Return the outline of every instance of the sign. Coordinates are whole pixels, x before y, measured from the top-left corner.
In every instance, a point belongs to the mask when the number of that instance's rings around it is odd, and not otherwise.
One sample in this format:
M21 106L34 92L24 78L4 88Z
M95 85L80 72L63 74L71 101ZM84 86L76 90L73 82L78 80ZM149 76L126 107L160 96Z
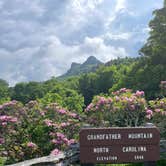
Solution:
M159 150L160 135L159 130L155 127L148 128L144 127L134 128L136 127L132 128L86 128L81 130L80 133L80 159L81 163L128 163L151 161L155 161L159 160Z

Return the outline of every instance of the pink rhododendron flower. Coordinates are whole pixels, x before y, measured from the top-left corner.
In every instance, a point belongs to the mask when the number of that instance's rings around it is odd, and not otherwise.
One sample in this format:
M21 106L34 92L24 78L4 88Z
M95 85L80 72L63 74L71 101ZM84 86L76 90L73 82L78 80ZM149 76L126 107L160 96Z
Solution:
M117 96L115 96L115 100L118 101L121 99Z
M121 87L120 92L126 92L127 89L126 88L122 88Z
M146 114L146 118L151 119L151 118L153 115L153 111L149 109L147 109L146 112L147 116Z
M146 115L147 120L148 119L151 119L152 116L149 114L150 115Z
M164 104L164 102L162 101L160 101L161 106L165 105Z
M16 118L12 118L11 117L10 122L17 122L18 119Z
M70 125L70 123L66 122L68 123L65 122L63 123L62 124L61 122L60 127L66 127Z
M40 115L44 116L45 114L45 112L44 111L40 111Z
M162 110L158 109L153 110L158 113L161 112L161 111Z
M133 98L124 97L126 98L123 99L130 103L132 103L133 102Z
M16 105L17 101L14 100L12 101L7 102L2 105L4 109L6 107L11 107Z
M66 137L65 136L63 133L57 132L56 134L58 138L62 139Z
M54 139L50 141L52 142L50 143L57 144L57 140L55 139Z
M51 126L53 126L53 122L51 120L47 119L45 119L44 122L48 127Z
M58 149L53 149L55 150L51 151L51 155L57 155L61 153L62 152Z
M7 122L2 122L2 126L6 126L7 124Z
M108 98L108 102L111 103L113 102L112 98Z
M67 111L63 109L60 109L56 111L61 114L66 114L67 112Z
M50 132L49 135L52 136L56 136L56 133L52 132Z
M68 146L70 146L70 145L75 143L76 142L75 139L72 139L68 140Z
M92 103L90 103L87 107L85 111L89 112L87 111L89 111L93 108L94 104Z
M69 140L65 137L64 139L63 137L63 142L68 145Z
M6 121L7 120L7 116L5 115L1 116L0 117L1 122L2 121Z
M0 116L0 121L3 122L13 122L13 123L17 122L17 118L15 117L5 115L1 115L3 116Z
M106 103L106 99L104 97L100 97L99 103L101 104L105 104Z
M63 141L54 139L50 141L52 142L50 143L57 144L62 144L62 142Z
M0 138L0 144L4 144L5 142L4 138Z
M77 118L78 115L75 113L69 113L69 116L73 118Z
M117 92L112 92L113 95L119 95L119 91L115 91Z
M37 146L36 144L32 142L28 142L27 145L27 147L34 148L38 147Z
M135 110L135 106L134 105L130 105L131 110Z
M141 97L139 96L144 96L144 91L139 91L137 90L135 94L137 95L135 96Z
M148 115L152 115L153 113L153 111L149 109L147 109L146 112Z

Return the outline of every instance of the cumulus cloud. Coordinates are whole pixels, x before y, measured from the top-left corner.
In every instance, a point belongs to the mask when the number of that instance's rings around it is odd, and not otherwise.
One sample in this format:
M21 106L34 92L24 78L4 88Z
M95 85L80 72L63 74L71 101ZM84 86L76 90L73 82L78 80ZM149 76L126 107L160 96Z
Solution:
M88 57L90 55L96 56L99 59L104 62L108 61L108 59L114 59L118 57L123 57L128 56L128 55L126 51L123 47L114 47L110 45L107 45L104 41L104 39L97 37L92 38L86 37L83 44L81 45L79 50L83 55L83 57Z
M57 76L65 72L70 66L72 62L83 62L89 56L93 55L104 62L118 57L131 56L137 56L137 51L145 41L149 30L147 25L152 15L153 10L162 6L162 0L159 0L157 4L155 0L144 1L130 0L62 0L37 0L33 1L25 0L0 0L0 33L1 37L0 42L0 77L8 81L12 85L21 81L32 81L30 80L40 81L48 79L52 76Z
M121 32L123 33L113 34L109 32L107 33L103 36L107 39L116 40L129 40L132 36L132 34L128 32L123 32L125 33Z
M126 1L127 0L117 0L117 3L115 8L115 12L119 12L117 11L122 10L126 8L126 3L125 5Z

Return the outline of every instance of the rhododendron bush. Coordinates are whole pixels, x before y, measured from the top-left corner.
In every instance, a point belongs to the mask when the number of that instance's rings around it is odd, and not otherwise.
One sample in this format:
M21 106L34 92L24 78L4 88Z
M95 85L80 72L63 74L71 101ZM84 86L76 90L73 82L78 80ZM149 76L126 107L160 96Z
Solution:
M153 123L157 126L159 127L161 135L161 137L166 138L166 98L161 98L163 99L158 99L151 101L149 101L149 106L152 112L152 116L150 120Z
M55 103L50 104L46 107L41 107L38 102L34 101L30 102L24 106L16 101L11 101L0 106L0 156L3 157L7 157L7 163L12 163L31 158L33 158L45 155L52 154L54 155L60 153L61 150L65 150L70 144L75 143L76 139L78 139L78 135L80 127L80 117L77 113L69 111L61 107Z
M142 125L145 119L147 104L144 98L144 92L142 91L138 91L135 93L131 93L133 92L129 89L123 88L118 91L112 93L111 95L107 96L98 96L94 97L93 101L88 106L85 111L87 115L87 122L91 124L92 125L103 126L107 125L112 126L137 126ZM110 123L104 123L106 122L104 121L108 122Z
M134 92L129 89L123 88L110 94L95 96L91 103L87 106L83 112L70 111L56 103L52 103L44 105L35 101L31 101L24 105L16 101L11 101L0 105L0 157L5 157L7 160L7 164L16 162L32 158L48 155L56 155L67 149L72 144L78 142L78 137L81 126L85 124L90 124L90 126L101 127L116 126L120 127L131 126L140 126L147 122L152 122L160 128L162 137L166 137L166 98L158 99L149 102L145 100L144 93L143 91L138 91Z

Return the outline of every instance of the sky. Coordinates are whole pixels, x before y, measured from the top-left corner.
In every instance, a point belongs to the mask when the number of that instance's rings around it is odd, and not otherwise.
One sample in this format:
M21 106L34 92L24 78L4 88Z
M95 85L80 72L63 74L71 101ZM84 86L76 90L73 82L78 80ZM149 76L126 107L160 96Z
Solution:
M152 17L153 10L163 7L163 0L0 0L0 78L5 80L12 86L19 82L36 81L43 81L55 76L61 75L69 69L72 62L82 63L90 56L94 56L103 62L105 62L118 57L134 57L138 56L138 51L147 40L149 29L148 24Z

